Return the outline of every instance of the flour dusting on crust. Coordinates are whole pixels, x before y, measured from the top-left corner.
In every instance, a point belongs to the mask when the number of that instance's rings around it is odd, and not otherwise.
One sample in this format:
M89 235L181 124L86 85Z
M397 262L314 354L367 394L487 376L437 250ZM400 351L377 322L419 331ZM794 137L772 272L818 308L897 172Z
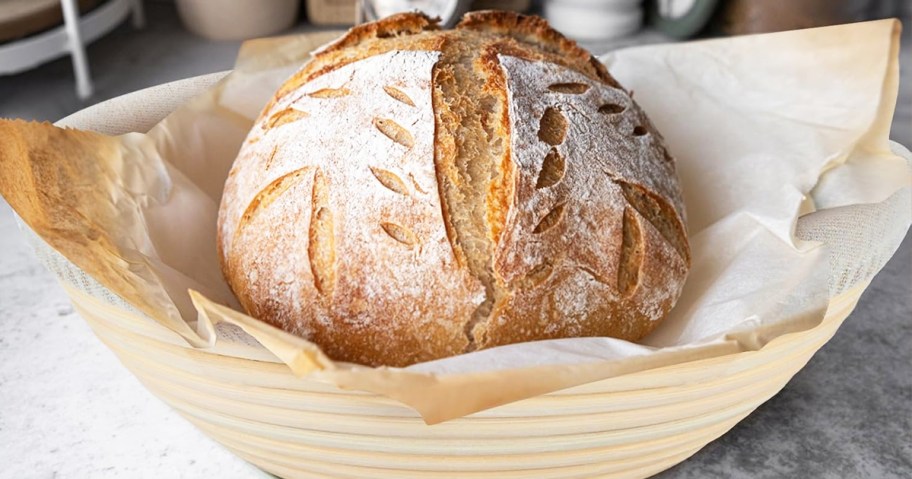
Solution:
M373 351L398 348L410 339L431 357L462 352L466 339L447 337L451 344L436 344L442 330L458 330L485 296L477 281L457 265L445 231L433 160L434 124L430 89L431 71L440 53L424 51L398 51L365 59L316 78L296 92L285 96L263 115L250 134L227 182L220 226L223 254L233 275L246 275L244 290L235 292L250 312L317 342L330 352L363 348ZM333 284L331 293L322 293L315 286L313 259L308 257L309 230L319 211L331 218ZM250 217L242 211L276 180L304 168L308 173ZM289 109L309 113L274 128L261 127L271 116ZM345 91L344 95L311 94L312 92ZM318 186L313 179L319 175L326 185ZM325 195L325 204L317 204L320 195ZM386 91L403 93L396 99Z
M551 63L501 55L497 57L506 75L510 113L512 160L517 169L513 201L493 262L494 271L506 283L520 286L496 307L491 319L475 329L484 344L498 344L510 329L514 339L612 334L622 337L637 337L665 316L680 293L687 270L687 258L682 256L639 211L631 210L638 223L638 245L643 251L639 264L633 265L636 283L626 295L619 292L624 210L632 207L621 186L625 183L671 203L669 210L679 215L671 220L683 222L683 209L672 163L657 132L626 92L590 78L573 70ZM548 265L549 277L532 285L523 279L540 272L543 265Z

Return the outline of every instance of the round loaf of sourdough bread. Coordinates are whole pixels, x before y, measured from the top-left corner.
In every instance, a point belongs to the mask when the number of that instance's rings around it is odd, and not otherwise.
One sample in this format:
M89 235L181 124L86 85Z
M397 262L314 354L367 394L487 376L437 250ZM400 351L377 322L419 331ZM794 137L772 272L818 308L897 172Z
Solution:
M420 14L402 14L357 27L321 50L281 87L252 128L227 179L219 216L219 250L224 274L243 307L253 316L318 344L333 359L371 365L401 366L510 343L564 337L609 336L635 341L653 330L679 297L689 266L689 249L684 226L684 210L672 156L646 115L594 57L535 17L499 12L471 12L454 30L440 30L434 21Z

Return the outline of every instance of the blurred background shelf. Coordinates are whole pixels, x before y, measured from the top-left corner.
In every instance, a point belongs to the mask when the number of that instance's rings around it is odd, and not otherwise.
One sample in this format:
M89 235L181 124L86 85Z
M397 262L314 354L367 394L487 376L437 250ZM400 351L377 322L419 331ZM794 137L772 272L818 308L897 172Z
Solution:
M75 74L77 95L83 99L91 97L93 90L84 44L92 42L116 28L128 16L132 15L134 27L141 28L144 22L142 0L107 0L99 5L97 0L82 1L70 0L7 0L0 3L0 40L7 43L0 43L0 75L14 74L27 70L67 54L71 56ZM89 11L84 15L80 15L80 9ZM55 26L60 23L62 17L63 25Z

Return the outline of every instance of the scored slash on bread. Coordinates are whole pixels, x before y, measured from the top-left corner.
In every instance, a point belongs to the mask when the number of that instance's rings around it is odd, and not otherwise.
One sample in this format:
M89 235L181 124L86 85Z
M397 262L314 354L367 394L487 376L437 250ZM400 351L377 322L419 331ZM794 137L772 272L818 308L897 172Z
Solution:
M470 13L455 30L438 30L436 23L422 14L402 14L358 27L320 51L277 92L248 137L227 181L218 223L223 271L242 305L256 317L316 342L332 358L371 365L402 366L482 348L522 341L573 336L612 336L634 341L651 331L679 296L689 265L683 206L672 159L652 123L599 62L537 18L500 12Z
M514 195L515 215L494 251L493 270L509 284L526 275L535 275L535 281L517 283L504 301L494 307L489 319L474 326L473 337L485 347L535 339L580 336L611 336L634 340L648 333L669 310L680 293L689 262L681 212L673 206L680 197L672 163L665 161L663 143L644 115L622 90L601 84L572 69L545 62L501 55L499 61L506 74L510 99L512 159L519 165ZM598 112L605 104L626 104L624 111L611 114ZM652 133L637 136L638 127Z

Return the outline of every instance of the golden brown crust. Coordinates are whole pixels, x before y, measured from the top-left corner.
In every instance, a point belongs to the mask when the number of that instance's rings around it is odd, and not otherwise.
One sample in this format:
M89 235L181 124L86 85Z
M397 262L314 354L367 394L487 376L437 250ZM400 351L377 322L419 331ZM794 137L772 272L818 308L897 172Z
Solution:
M434 32L439 30L439 18L432 18L422 13L401 13L376 21L355 26L338 39L315 51L311 60L279 89L273 101L298 88L317 77L355 61L394 50L440 50L439 39L435 37L413 38L424 32Z
M562 54L581 61L587 61L591 55L585 50L581 48L573 41L567 38L555 30L543 19L536 16L524 15L512 12L496 11L474 11L466 14L456 28L496 34L502 36L512 37L525 43L534 45L548 52Z
M455 30L438 30L434 21L420 14L402 14L356 28L322 50L282 87L264 111L230 175L220 213L220 254L227 256L225 274L244 307L255 316L317 342L332 358L372 365L402 366L468 351L522 341L573 336L612 336L635 341L651 331L677 299L690 263L673 163L657 130L596 59L536 17L499 12L470 13ZM287 187L278 175L311 170L274 200L272 186Z
M318 57L337 51L358 46L367 40L391 38L406 35L412 35L426 31L439 30L440 18L432 18L420 12L396 14L373 22L361 24L352 28L342 36L313 53Z
M491 33L510 38L538 48L510 49L518 56L531 59L543 52L551 54L547 60L567 66L574 65L576 70L599 79L616 88L621 88L616 80L610 75L605 66L586 50L553 28L542 18L532 15L523 15L515 12L495 11L473 11L466 14L456 28ZM510 41L500 48L510 48ZM506 50L500 52L507 54Z

